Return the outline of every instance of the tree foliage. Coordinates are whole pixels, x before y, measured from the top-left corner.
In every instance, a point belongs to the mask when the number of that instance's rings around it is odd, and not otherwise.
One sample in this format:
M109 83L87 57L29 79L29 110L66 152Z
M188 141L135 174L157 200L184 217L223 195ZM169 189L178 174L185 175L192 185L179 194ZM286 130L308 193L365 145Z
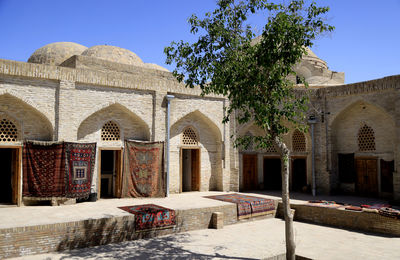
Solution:
M335 28L325 23L323 15L330 9L326 7L319 7L313 2L307 5L303 0L292 0L289 4L273 3L266 0L218 0L216 9L211 13L206 13L204 19L192 14L189 20L192 34L200 35L195 43L179 42L174 42L163 50L167 56L167 64L175 63L176 67L173 73L179 81L184 81L187 87L199 86L204 94L220 94L228 97L229 103L224 122L228 122L233 114L240 125L250 121L265 131L265 135L237 137L234 142L238 146L246 146L255 142L258 148L266 148L274 141L281 155L282 165L282 197L286 237L287 259L295 259L295 248L293 224L293 214L290 209L289 190L289 151L282 140L282 135L289 131L288 126L301 128L305 126L305 113L307 109L307 95L296 93L293 82L289 76L295 76L294 67L307 52L307 47L311 47L315 38L326 31L331 31ZM266 12L265 24L261 36L257 38L253 30L246 22L249 17L257 12Z
M191 27L190 32L199 36L197 41L191 44L187 42L174 42L164 50L167 56L167 64L175 63L176 67L173 72L179 81L184 81L188 87L200 86L204 94L212 93L227 96L230 102L224 122L228 121L233 111L240 111L236 118L240 124L252 121L268 133L264 136L253 137L259 149L270 145L270 140L287 132L287 122L293 123L298 126L303 122L307 99L305 95L296 95L293 87L293 83L288 76L295 75L294 67L306 52L306 47L311 47L316 36L326 31L332 31L333 27L325 23L323 15L328 11L328 7L318 7L314 2L308 5L301 0L291 1L288 5L271 3L264 0L237 1L233 0L219 0L216 9L211 13L206 13L203 19L193 14L188 20ZM266 12L266 23L261 36L256 41L254 29L246 23L250 15L257 12ZM236 145L249 144L249 138L237 138Z

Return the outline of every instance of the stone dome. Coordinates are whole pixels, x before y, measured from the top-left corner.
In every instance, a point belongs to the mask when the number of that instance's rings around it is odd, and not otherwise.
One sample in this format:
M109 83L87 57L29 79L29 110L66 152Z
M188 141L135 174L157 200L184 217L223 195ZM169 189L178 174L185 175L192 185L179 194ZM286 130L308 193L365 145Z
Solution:
M144 66L145 68L158 70L163 71L169 72L169 70L159 65L152 63L145 63Z
M89 48L80 55L91 57L93 57L106 60L113 62L131 65L138 66L143 66L143 61L134 53L126 49L121 48L119 47L104 45L99 45Z
M33 63L45 64L50 65L55 65L57 66L69 58L74 55L79 55L88 48L77 43L69 42L56 42L54 43L48 44L38 49L29 57L28 62Z

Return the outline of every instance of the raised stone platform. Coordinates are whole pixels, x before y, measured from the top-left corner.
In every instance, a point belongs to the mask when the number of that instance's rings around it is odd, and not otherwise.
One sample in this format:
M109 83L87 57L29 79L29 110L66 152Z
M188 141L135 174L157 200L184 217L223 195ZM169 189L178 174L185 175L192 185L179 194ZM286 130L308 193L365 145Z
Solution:
M144 199L109 199L96 202L87 202L64 206L55 207L47 206L37 206L5 208L0 209L0 258L14 257L93 246L164 235L194 230L205 229L213 227L213 213L219 212L219 226L233 224L238 222L236 204L204 198L206 196L223 194L219 192L194 192L184 194L172 195L168 198ZM135 230L135 216L117 207L144 204L155 204L176 210L176 226L168 228L140 231ZM257 217L257 219L276 216L274 211L265 216ZM268 197L260 194L260 197Z

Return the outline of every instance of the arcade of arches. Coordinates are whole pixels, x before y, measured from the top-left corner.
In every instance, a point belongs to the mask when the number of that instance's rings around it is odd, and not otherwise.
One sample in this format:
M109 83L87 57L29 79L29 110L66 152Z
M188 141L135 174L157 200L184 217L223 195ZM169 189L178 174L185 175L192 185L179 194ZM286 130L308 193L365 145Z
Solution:
M222 125L227 99L221 96L211 95L202 96L199 89L188 89L178 82L168 70L157 65L145 63L133 52L112 46L96 46L89 48L73 43L54 43L37 50L27 62L0 60L0 185L0 203L23 205L22 187L23 165L22 152L25 140L56 142L58 141L96 143L97 147L91 191L100 198L120 197L122 177L124 140L170 142L169 192L173 193L200 191L279 190L281 186L281 159L274 144L264 150L257 149L254 145L245 149L233 147L231 136L241 135L263 135L262 131L252 124L240 125L234 120ZM390 198L400 201L400 174L397 170L400 162L400 75L348 85L344 84L344 74L329 70L326 63L310 51L296 68L298 75L305 77L310 84L311 105L307 115L316 117L313 134L292 129L283 137L291 152L290 175L290 188L295 191L308 192L312 189L312 165L315 169L316 191L320 194L339 193ZM166 99L167 95L175 96L169 103ZM170 130L170 139L166 140L168 126ZM315 160L311 155L314 141Z

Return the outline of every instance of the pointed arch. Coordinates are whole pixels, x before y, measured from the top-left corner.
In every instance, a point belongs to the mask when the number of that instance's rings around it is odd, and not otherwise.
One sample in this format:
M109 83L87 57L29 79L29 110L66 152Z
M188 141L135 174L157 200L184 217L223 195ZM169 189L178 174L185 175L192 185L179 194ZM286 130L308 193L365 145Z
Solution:
M181 118L171 126L171 136L175 136L183 132L184 128L190 125L194 126L200 134L199 137L202 142L209 138L202 140L202 127L207 132L211 133L215 141L220 142L222 141L222 135L220 130L218 126L208 117L204 114L198 110L196 110L188 114L187 114Z
M360 151L366 147L359 147L359 136L362 129L370 133L372 128L375 142L375 150L380 153L393 153L395 148L394 145L396 139L395 126L395 122L392 116L379 106L370 103L363 100L357 100L345 108L335 116L330 125L330 135L332 146L332 150L339 153L352 153ZM362 139L367 137L362 134ZM370 142L368 145L372 145ZM380 126L385 126L384 128Z
M47 111L48 110L43 110L34 102L27 98L22 94L19 92L11 90L5 89L0 89L0 97L4 95L7 96L7 95L12 97L18 100L26 105L30 107L30 109L41 115L43 117L51 124L51 125L53 129L54 125L51 120L54 116Z
M18 138L21 142L24 139L29 139L38 140L49 141L53 139L53 132L54 126L47 116L40 111L29 103L7 92L2 91L3 95L0 95L0 117L11 120L18 130Z
M101 109L90 115L81 122L78 128L77 135L78 140L85 140L96 141L101 140L101 128L110 121L117 125L120 131L120 140L126 139L149 140L150 136L150 131L148 126L143 119L130 110L124 106L118 103L114 103Z
M351 103L338 112L337 114L332 116L331 115L330 126L332 126L342 117L353 110L358 107L368 107L373 108L380 112L380 113L384 114L389 118L393 124L394 126L395 122L395 121L392 115L391 115L383 108L380 105L371 103L363 99L359 99Z

